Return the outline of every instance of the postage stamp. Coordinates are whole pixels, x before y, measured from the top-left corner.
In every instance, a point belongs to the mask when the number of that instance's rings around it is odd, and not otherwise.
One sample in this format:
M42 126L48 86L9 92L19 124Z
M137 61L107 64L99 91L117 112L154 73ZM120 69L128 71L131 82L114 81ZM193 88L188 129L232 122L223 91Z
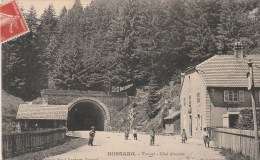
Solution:
M0 20L1 32L0 43L4 43L5 42L14 39L12 38L16 38L28 32L29 30L27 25L16 2L17 1L11 1L7 3L0 6Z

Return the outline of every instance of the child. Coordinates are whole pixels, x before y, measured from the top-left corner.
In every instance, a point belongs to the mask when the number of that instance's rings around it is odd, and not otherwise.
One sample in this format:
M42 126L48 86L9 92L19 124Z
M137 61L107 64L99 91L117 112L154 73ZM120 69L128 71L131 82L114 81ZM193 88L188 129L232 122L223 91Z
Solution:
M133 133L134 140L137 140L137 132L136 128L134 128Z
M204 130L202 134L203 134L203 139L205 147L206 147L206 143L209 148L209 134L207 130L206 129L205 127Z
M185 131L185 130L184 128L181 134L182 142L182 143L186 143L185 142L187 139L187 135Z

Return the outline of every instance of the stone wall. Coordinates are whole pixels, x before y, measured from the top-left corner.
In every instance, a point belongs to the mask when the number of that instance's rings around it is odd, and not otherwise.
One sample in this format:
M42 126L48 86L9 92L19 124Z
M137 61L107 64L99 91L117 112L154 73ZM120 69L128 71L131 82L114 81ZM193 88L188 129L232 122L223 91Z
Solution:
M43 95L45 102L52 105L66 105L70 103L74 100L80 98L84 98L88 99L89 98L93 98L97 99L103 103L108 109L110 116L110 121L107 125L112 128L118 123L119 119L118 112L119 112L130 103L130 99L129 98L125 93L117 92L108 92L88 91L75 91L55 90L44 90Z

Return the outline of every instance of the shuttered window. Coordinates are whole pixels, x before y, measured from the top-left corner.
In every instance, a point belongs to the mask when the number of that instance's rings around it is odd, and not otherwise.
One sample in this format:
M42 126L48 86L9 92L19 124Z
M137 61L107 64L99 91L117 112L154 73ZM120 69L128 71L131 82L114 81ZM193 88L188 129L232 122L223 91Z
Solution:
M244 102L244 91L239 91L239 100L240 102Z
M224 102L244 102L244 91L240 90L241 91L235 90L224 90Z
M229 94L228 90L225 90L224 93L224 102L228 102L229 100Z

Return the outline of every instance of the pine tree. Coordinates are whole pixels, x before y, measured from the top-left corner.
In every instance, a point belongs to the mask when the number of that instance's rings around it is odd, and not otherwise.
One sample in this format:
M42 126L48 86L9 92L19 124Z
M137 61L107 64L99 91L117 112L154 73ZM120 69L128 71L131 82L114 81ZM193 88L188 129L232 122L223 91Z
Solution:
M248 16L246 12L246 8L243 4L242 2L231 0L227 0L229 1L223 1L221 5L220 23L219 24L217 30L218 28L218 34L217 38L218 42L218 47L219 51L225 54L229 53L227 52L232 52L233 48L234 42L239 40L245 38L247 33L243 33L243 31L246 31L247 24L247 20Z
M57 22L58 20L56 16L55 11L53 7L53 5L49 5L47 9L45 9L43 14L41 15L39 29L39 33L40 31L42 35L42 39L43 37L47 45L44 46L47 46L52 36L53 38L57 32Z
M58 44L56 36L57 36L57 27L58 19L55 13L55 11L53 5L49 5L47 9L45 9L43 14L41 15L40 19L40 23L38 31L39 32L40 38L42 43L40 47L41 47L42 63L44 63L44 71L43 71L46 76L46 80L48 84L52 81L53 77L52 75L53 73L54 64L56 56L57 56L58 48L59 47Z
M115 48L116 58L117 58L116 63L113 74L115 76L120 77L121 85L131 82L135 85L138 80L139 82L139 75L142 70L142 67L140 62L142 54L144 51L140 45L143 37L146 32L145 29L145 22L146 16L144 13L144 9L145 5L144 5L143 1L135 0L126 0L123 4L119 9L119 12L115 19L112 21L109 32L109 38L113 43L113 47Z
M159 86L158 77L154 74L156 73L152 72L152 75L150 79L149 86L149 93L147 111L146 109L149 118L153 118L155 115L157 109L156 104L159 100L160 99L160 95L158 94Z
M208 18L212 16L207 16L211 13L207 13L206 9L207 9L211 2L207 1L197 1L195 2L190 2L189 4L186 19L187 17L187 27L185 28L186 36L185 44L190 48L189 55L191 58L193 64L195 64L208 58L217 53L217 49L215 37L214 37L212 29L209 24L209 20Z
M38 32L38 21L35 8L31 7L28 13L29 14L25 14L25 19L30 29L30 32L12 41L10 41L3 45L3 60L5 65L3 68L3 85L6 92L10 93L16 96L20 97L25 100L31 100L35 98L40 95L40 90L46 87L46 79L43 70L43 65L41 57L41 48L40 50L41 43Z
M59 19L60 19L67 15L68 12L65 6L64 6L61 11L59 15Z
M83 53L78 50L77 47L76 41L76 37L72 37L68 34L66 38L66 44L62 47L64 47L64 49L59 51L63 53L64 54L59 54L59 57L57 57L56 68L55 66L56 69L54 73L54 79L55 85L58 89L69 90L85 90L89 87L86 75L86 70L83 63L82 59L82 55Z

